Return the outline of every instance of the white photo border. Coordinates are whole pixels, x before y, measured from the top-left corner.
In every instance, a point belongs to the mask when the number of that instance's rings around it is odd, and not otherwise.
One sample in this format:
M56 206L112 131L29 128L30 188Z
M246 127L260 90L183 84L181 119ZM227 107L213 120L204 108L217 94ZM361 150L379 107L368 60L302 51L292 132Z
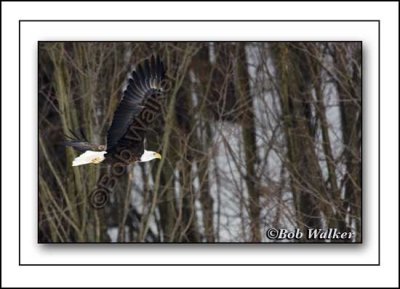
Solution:
M28 241L24 243L24 238L21 239L22 232L30 231L20 229L19 257L19 263L21 266L26 265L65 265L73 266L78 265L88 265L105 266L110 265L133 266L142 266L161 265L166 266L189 265L214 266L241 266L245 265L254 266L292 266L331 265L338 266L365 265L367 266L380 264L380 244L379 233L370 235L369 238L363 238L370 242L373 235L377 237L377 252L373 254L374 257L369 259L369 262L339 262L329 263L329 258L325 258L327 262L321 262L324 258L320 258L320 262L315 262L304 263L300 262L290 263L262 263L259 261L254 263L248 262L243 263L227 262L217 262L211 263L202 261L198 263L192 262L169 263L163 262L159 263L153 262L127 263L118 263L114 262L108 263L103 263L95 259L91 262L79 262L77 263L71 262L71 258L77 260L73 258L74 253L82 255L82 244L50 244L46 245L42 244L36 244L31 252L29 246L32 245L32 239L27 239ZM22 55L32 55L32 39L26 43L31 43L26 46L21 46L21 41L24 41L24 29L30 28L29 33L30 37L36 31L46 32L46 27L42 26L40 30L35 24L47 24L50 32L47 38L35 39L38 41L78 41L82 39L76 39L76 29L68 29L74 33L61 36L60 30L57 24L63 23L68 25L79 23L80 28L87 24L92 25L95 23L99 25L104 24L108 26L112 23L122 24L127 26L132 23L139 24L145 23L147 28L149 23L153 23L165 25L170 24L189 25L194 23L203 25L210 22L214 25L221 24L226 26L226 24L235 25L239 28L249 23L260 25L268 23L280 26L284 23L294 24L297 25L307 23L322 25L328 23L337 25L364 24L371 24L376 25L377 30L378 50L379 55L379 34L380 24L379 20L322 20L289 20L281 21L259 20L186 20L106 20L82 20L78 21L74 20L20 20L20 57L24 49L29 52ZM132 251L132 247L138 246L141 254L144 251L148 253L157 247L157 251L163 250L170 251L172 255L181 252L196 252L195 256L200 257L210 250L216 255L216 250L230 252L231 258L237 251L252 252L256 250L262 250L262 246L270 246L274 248L274 252L284 252L296 250L297 251L305 251L303 257L298 257L304 260L306 255L313 255L312 250L314 253L329 250L331 259L341 251L345 256L350 255L355 252L362 252L362 246L367 247L364 241L364 244L314 244L279 244L275 243L249 244L204 244L181 244L177 245L169 244L129 244L129 248L121 248L126 244L92 245L94 247L86 250L89 252L101 248L102 252L109 250L114 250L114 253L120 251L125 255L125 251ZM91 36L96 38L84 39L86 41L148 41L170 40L189 41L194 39L181 38L175 39L171 39L169 35L163 38L158 35L155 40L152 32L147 35L141 35L133 40L129 37L118 35L110 38L109 36L104 39L99 39L97 35ZM324 39L304 39L304 36L300 36L294 41L364 41L360 35L359 38L344 37L336 39L329 36ZM245 41L292 41L291 36L286 39L273 39L263 40L247 34ZM26 206L21 210L21 200L27 200L20 196L19 200L20 204L19 214L21 219L21 212L25 215L25 219L32 219L26 213L30 209ZM210 38L208 32L201 36L199 40L222 40L215 36ZM59 258L64 257L70 257L69 261L65 263L61 263L55 262L58 253ZM21 78L20 81L20 88L24 89L32 94L32 85L21 85ZM363 236L365 236L365 214L363 209ZM238 41L238 39L228 37L223 39L225 41ZM368 188L363 181L363 197ZM24 248L27 253L28 257L23 258L22 254ZM363 128L363 153L365 149L364 143L365 131ZM368 163L365 159L365 154L363 154L363 167ZM376 232L380 232L379 225L379 208L378 210L378 227ZM149 257L145 255L141 255L136 251L143 260ZM365 81L364 74L367 74L363 65L363 80ZM363 114L365 113L365 101L363 101ZM27 69L22 69L22 71L32 71L30 67ZM21 65L24 65L24 59L20 59ZM26 160L26 157L20 155L20 159ZM19 101L29 107L27 101L23 102ZM378 153L378 171L379 169L379 151ZM25 110L23 115L26 115L29 111ZM42 248L50 245L53 248ZM32 200L24 203L32 204ZM363 198L363 207L365 207L364 202L366 198ZM23 80L29 78L29 73ZM367 170L363 169L363 176ZM378 97L379 95L379 82L378 84ZM377 133L379 137L379 124ZM378 70L379 68L379 56L378 57ZM255 252L253 257L260 252ZM41 262L35 262L35 258ZM46 263L45 259L51 260ZM24 95L24 90L20 95ZM379 108L379 98L378 103L377 107ZM26 222L21 222L19 223L26 224ZM228 248L221 247L226 245ZM366 98L363 94L363 100ZM378 205L380 196L378 196ZM132 256L138 257L137 254ZM29 86L30 90L26 90ZM252 245L252 248L247 247ZM372 94L368 99L372 97Z

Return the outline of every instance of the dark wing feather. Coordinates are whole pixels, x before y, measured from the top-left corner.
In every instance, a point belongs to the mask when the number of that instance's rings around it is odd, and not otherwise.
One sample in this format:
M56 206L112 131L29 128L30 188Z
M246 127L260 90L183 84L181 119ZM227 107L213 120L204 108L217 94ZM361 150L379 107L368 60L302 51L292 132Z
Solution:
M70 140L68 141L64 141L63 145L71 147L77 151L81 152L85 152L89 150L94 151L103 151L105 150L105 146L103 145L92 144L88 142L84 141L74 140Z
M64 136L66 140L63 143L64 147L65 146L71 147L77 151L82 152L84 152L88 150L95 151L104 151L105 149L105 145L103 145L93 144L88 141L82 128L79 128L79 132L75 132L69 129L68 128L69 133L64 135Z
M153 55L150 60L146 59L143 63L139 64L136 69L131 73L127 87L123 93L123 97L116 110L114 116L112 123L108 131L107 140L107 152L114 152L117 147L129 145L137 147L137 151L143 151L143 140L145 132L141 130L136 133L141 136L142 141L134 143L123 136L125 136L129 127L146 107L147 100L152 97L158 97L162 91L162 87L161 87L165 72L163 64L158 56L156 59Z

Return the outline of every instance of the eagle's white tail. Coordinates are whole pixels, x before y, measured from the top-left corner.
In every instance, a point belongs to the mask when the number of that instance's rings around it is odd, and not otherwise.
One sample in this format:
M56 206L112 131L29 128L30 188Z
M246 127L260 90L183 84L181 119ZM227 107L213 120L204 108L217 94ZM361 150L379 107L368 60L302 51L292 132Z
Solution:
M92 151L88 150L74 159L72 165L73 166L78 166L93 163L93 164L97 164L101 162L105 159L104 155L108 152L104 151Z

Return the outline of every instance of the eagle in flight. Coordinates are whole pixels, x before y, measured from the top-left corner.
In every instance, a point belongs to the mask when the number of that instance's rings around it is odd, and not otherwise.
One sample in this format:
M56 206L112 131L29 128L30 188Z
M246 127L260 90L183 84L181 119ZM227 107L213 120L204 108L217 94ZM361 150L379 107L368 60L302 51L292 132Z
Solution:
M110 127L107 134L107 145L100 145L92 144L87 141L70 139L64 143L82 153L72 161L72 166L78 166L92 163L97 164L106 160L110 162L120 159L119 155L124 151L126 156L128 151L128 163L141 162L146 162L157 158L161 160L161 154L144 149L144 140L147 131L147 127L156 119L160 112L161 108L161 103L164 93L163 87L165 79L165 68L159 56L156 57L152 56L136 66L128 79L128 85L124 91L120 102L116 110Z

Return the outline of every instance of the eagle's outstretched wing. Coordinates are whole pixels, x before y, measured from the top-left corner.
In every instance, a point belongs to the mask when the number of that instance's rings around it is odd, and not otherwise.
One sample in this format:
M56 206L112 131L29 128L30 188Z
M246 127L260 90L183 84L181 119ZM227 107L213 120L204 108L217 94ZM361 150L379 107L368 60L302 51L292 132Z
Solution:
M146 131L146 127L154 120L154 116L160 112L157 109L157 104L162 93L162 87L165 74L164 66L159 57L152 57L146 60L137 66L130 76L127 87L124 92L121 100L114 114L113 120L107 135L107 153L115 152L118 147L123 147L128 146L135 149L140 153L143 152L143 142Z

